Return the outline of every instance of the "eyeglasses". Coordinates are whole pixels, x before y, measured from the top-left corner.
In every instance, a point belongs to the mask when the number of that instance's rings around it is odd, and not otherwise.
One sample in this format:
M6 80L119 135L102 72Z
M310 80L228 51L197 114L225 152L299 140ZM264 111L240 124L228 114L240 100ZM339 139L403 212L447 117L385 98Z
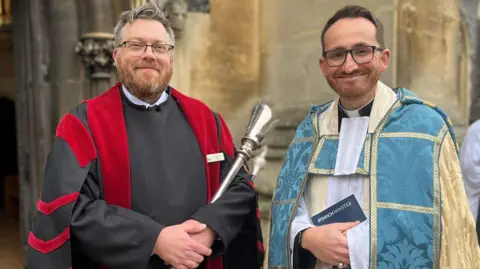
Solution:
M341 66L345 63L347 55L351 54L353 60L358 64L365 64L371 62L373 59L375 50L383 51L383 49L375 46L362 46L352 49L348 50L344 49L335 49L324 52L323 55L327 63L331 67L337 67Z
M173 51L174 47L173 45L165 44L152 44L148 45L138 41L125 41L116 46L119 47L124 46L127 50L128 52L134 56L140 56L144 54L149 46L151 47L154 54L157 55L162 55L171 53Z

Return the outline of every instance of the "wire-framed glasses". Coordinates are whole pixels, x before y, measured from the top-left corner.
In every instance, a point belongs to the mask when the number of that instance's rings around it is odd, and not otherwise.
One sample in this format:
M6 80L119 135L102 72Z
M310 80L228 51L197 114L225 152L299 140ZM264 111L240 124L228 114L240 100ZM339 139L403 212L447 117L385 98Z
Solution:
M128 52L134 56L140 56L144 54L149 46L150 46L152 50L155 55L162 55L171 53L173 51L174 47L173 45L160 43L156 44L150 44L150 45L137 41L124 41L117 46L120 47L124 46L127 50Z

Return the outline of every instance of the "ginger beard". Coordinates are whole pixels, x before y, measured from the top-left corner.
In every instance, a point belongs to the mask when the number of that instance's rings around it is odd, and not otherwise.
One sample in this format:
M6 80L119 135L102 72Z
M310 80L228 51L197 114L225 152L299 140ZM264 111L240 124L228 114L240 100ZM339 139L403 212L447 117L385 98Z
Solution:
M172 76L172 65L169 63L165 63L163 67L157 62L141 59L132 63L119 55L117 59L117 71L120 82L127 87L127 88L133 95L142 100L147 101L156 101L169 84Z

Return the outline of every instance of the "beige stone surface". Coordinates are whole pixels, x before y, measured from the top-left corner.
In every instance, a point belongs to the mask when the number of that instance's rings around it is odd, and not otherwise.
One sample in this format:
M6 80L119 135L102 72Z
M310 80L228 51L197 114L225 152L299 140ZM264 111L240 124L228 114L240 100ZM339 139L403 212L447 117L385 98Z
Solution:
M229 124L237 142L243 133L243 129L249 117L249 110L259 95L258 83L260 74L260 53L259 49L260 35L260 0L227 1L211 0L211 14L204 14L190 13L186 27L186 32L182 40L178 41L175 57L174 77L171 84L181 91L193 97L200 99L222 114Z
M398 0L398 64L397 68L398 84L411 90L417 94L423 99L435 104L447 113L454 124L461 141L465 128L468 123L470 100L470 87L469 83L470 75L468 60L470 53L468 32L463 23L459 8L459 0L424 0L420 1L412 0Z
M265 97L273 102L288 105L311 103L320 104L332 99L334 94L326 82L318 65L318 61L322 51L320 39L322 29L329 17L333 15L336 10L353 2L344 0L335 1L325 0L297 1L281 0L267 0L263 2L262 12L263 26L262 39L262 65L261 88ZM393 47L395 34L394 29L395 9L394 0L377 1L373 0L362 0L355 3L372 9L385 24L385 38L387 47ZM383 78L389 84L394 82L393 68L390 68Z

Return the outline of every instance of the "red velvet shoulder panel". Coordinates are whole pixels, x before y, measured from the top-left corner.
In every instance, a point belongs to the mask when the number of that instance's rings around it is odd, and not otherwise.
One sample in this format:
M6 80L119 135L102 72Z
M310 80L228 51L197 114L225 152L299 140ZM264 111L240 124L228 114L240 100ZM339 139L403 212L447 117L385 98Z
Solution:
M128 143L122 103L120 92L121 84L117 84L106 92L98 97L87 101L88 106L87 115L88 124L97 148L103 182L105 199L107 203L127 208L131 208L130 179L130 163L128 151Z

